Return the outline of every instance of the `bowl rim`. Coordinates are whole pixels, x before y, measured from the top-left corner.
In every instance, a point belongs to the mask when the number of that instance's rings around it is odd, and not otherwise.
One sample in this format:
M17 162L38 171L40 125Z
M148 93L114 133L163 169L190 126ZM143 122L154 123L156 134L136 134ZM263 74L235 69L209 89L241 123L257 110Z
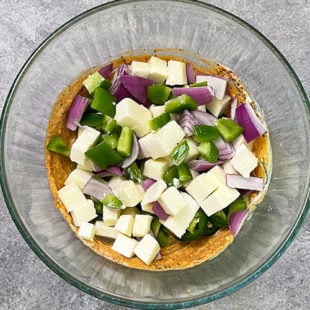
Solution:
M271 267L286 250L290 245L298 233L310 209L309 188L310 188L308 179L308 191L304 199L303 207L296 222L289 232L288 236L270 258L254 272L237 283L219 292L210 295L206 297L199 297L192 300L177 302L173 302L169 304L163 303L146 303L139 301L134 301L121 297L116 297L111 294L107 293L86 285L81 281L70 275L47 255L35 241L28 232L28 230L22 222L17 210L13 204L10 192L7 185L5 171L2 159L0 162L0 183L6 205L13 220L21 235L38 257L53 271L59 276L70 284L86 293L102 300L123 306L144 309L154 309L159 306L163 309L177 309L191 307L201 305L218 299L233 293L250 283ZM52 40L74 24L97 11L120 6L131 3L147 2L151 0L116 0L93 7L83 12L70 19L60 26L44 39L32 53L21 68L13 82L5 101L0 120L0 137L1 153L0 158L4 159L3 148L7 117L9 113L11 102L13 101L15 92L19 85L28 68L36 58L48 45ZM223 9L211 4L199 1L185 0L168 0L167 2L182 3L207 9L224 16L232 20L245 28L252 33L263 43L269 48L282 64L287 71L294 82L304 103L305 107L310 119L310 101L297 75L292 67L280 51L275 47L271 41L250 24L239 17Z

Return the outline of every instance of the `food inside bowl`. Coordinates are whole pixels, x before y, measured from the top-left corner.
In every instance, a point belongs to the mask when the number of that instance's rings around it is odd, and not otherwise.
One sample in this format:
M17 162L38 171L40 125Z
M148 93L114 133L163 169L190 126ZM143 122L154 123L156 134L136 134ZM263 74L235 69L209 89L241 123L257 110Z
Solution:
M92 70L80 77L61 94L54 107L47 131L46 148L46 164L50 186L58 208L79 238L97 253L118 263L134 268L154 270L181 269L194 266L216 256L231 243L251 211L262 199L267 190L271 165L271 154L267 127L253 100L249 97L236 75L229 69L219 64L208 70L199 68L179 58L148 56L122 57L97 70Z

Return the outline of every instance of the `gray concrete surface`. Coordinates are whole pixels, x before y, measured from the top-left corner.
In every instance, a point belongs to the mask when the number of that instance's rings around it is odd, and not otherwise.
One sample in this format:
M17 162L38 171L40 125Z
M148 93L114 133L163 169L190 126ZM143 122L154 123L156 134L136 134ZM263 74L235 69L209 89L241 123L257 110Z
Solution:
M18 232L7 210L1 193L0 202L0 309L126 309L99 300L80 291L63 280L55 274L37 258ZM75 0L71 1L51 0L0 0L0 108L2 109L8 90L20 68L33 50L56 28L69 19L89 8L108 1L90 0ZM310 264L310 224L309 216L300 233L286 252L271 268L255 281L232 295L204 306L200 306L192 309L309 309L310 299ZM235 0L225 1L213 0L206 1L229 11L249 22L271 40L284 55L293 67L308 93L310 92L310 21L310 0L280 0L276 1L264 0L257 1Z

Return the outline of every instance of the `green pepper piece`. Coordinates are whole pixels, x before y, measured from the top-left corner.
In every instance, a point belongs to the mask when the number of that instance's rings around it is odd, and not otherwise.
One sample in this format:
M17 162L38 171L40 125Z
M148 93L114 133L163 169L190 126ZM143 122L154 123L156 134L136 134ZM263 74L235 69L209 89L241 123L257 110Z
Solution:
M179 178L179 179L181 183L182 184L186 183L192 180L193 178L189 168L187 164L186 163L182 163L177 167Z
M161 225L160 221L159 223L159 218L155 215L153 215L153 218L151 224L151 229L155 237L157 238Z
M84 153L90 159L98 166L103 169L107 168L108 166L121 164L120 163L123 161L123 157L116 151L104 141L103 141L98 144Z
M133 162L129 167L125 169L125 176L132 180L136 183L141 183L143 178L142 173L138 166L136 162Z
M131 128L127 126L124 126L121 131L121 133L118 141L117 148L118 153L125 157L131 156L130 155L132 150L133 140L133 132Z
M102 123L102 128L105 132L109 133L116 130L117 127L119 132L121 131L121 127L118 125L115 119L107 115L105 115L104 114Z
M207 220L207 224L203 235L206 236L210 236L214 234L216 233L214 232L217 232L219 228L212 224L212 222L208 221Z
M116 98L113 96L106 90L100 87L98 87L94 92L94 97L91 103L91 108L111 117L114 117L116 112L116 105L115 107L116 102Z
M92 94L95 90L96 88L100 87L100 86L103 82L105 80L103 76L97 71L96 72L88 76L83 82L83 84L89 93L90 94Z
M60 136L56 136L52 138L47 145L47 150L69 157L70 155L70 150L69 148L64 142Z
M217 131L216 127L205 125L194 125L193 127L194 137L192 138L198 142L207 142L215 140L218 138L219 134L218 129Z
M170 157L175 165L177 166L181 164L186 158L188 154L189 150L189 148L188 144L186 140L183 140L174 148L170 154Z
M171 186L173 186L175 182L175 180L178 180L179 176L178 172L178 168L176 166L172 166L168 168L168 169L164 174L163 178L166 183Z
M156 105L163 105L168 99L171 92L171 89L168 87L164 85L149 85L147 89L147 97L149 101Z
M101 88L105 88L103 89L109 90L112 84L111 81L107 80L109 79L104 79L100 85Z
M123 205L122 201L117 198L116 196L111 193L110 193L103 198L102 203L103 205L113 209L120 209L124 206Z
M186 94L184 94L182 95L177 97L170 100L166 102L165 107L165 112L168 113L180 114L181 113L186 109L189 110L193 110L197 109L198 106L197 103L193 98Z
M221 210L217 212L209 217L210 222L215 226L219 228L226 227L228 227L228 218L226 214L223 210Z
M116 149L118 144L119 139L119 135L114 133L110 133L103 136L103 141L105 141L112 149Z
M182 237L181 240L187 242L195 240L202 236L204 234L207 223L207 217L204 211L200 208L196 213L185 233Z
M165 247L169 245L171 241L170 240L169 233L165 230L163 226L161 226L158 232L158 234L156 238L161 248Z
M171 119L171 118L169 113L164 113L160 115L154 118L152 118L149 122L150 129L155 131L159 129L169 122Z
M230 142L237 138L238 136L242 134L244 129L238 124L232 120L227 118L224 118L217 120L216 124L215 124L220 134L226 142Z
M209 141L211 142L203 142L198 146L198 150L203 157L208 161L211 163L215 163L218 160L219 156L219 151L213 141Z
M207 81L203 81L201 82L195 83L188 85L191 87L197 87L208 86L208 82Z
M244 210L248 209L247 208L246 204L242 196L240 196L228 206L228 213L229 215L238 211Z
M84 126L89 126L95 128L102 128L103 124L103 116L102 114L94 113L88 113L84 114L80 122L81 125Z
M103 214L103 206L100 202L96 201L94 201L94 207L96 211L96 214L100 216L104 215Z

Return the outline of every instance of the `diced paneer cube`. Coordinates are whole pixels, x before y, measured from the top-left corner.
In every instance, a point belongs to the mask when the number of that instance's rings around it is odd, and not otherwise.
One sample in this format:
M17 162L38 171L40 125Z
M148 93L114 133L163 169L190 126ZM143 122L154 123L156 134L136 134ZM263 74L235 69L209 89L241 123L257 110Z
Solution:
M152 115L150 111L142 105L139 104L130 98L123 98L116 106L116 110L115 119L119 125L123 126L127 126L131 128L135 132L138 137L141 137L145 135L150 131L149 122L152 117Z
M166 85L174 86L175 85L183 85L187 84L186 65L185 63L178 61L174 60L170 60L168 61L167 70L167 74Z
M88 171L91 172L95 170L95 168L96 168L94 164L89 158L85 157L84 161L84 165L78 164L77 167L78 168L82 170Z
M225 161L222 165L222 166L224 170L225 174L238 174L238 173L233 167L230 160Z
M136 214L134 219L133 232L134 233L132 233L134 237L142 237L149 233L151 228L151 223L153 218L151 215L141 214Z
M112 247L113 250L124 256L128 258L132 258L134 255L134 250L138 243L138 241L134 239L129 237L122 234L118 234L118 235L116 238Z
M154 214L153 207L154 203L152 201L151 203L143 204L141 202L141 207L142 211L148 212L149 213Z
M167 213L174 216L178 214L186 205L186 203L182 195L177 189L176 187L172 186L167 188L159 198L158 201L162 207L165 211Z
M243 144L247 146L249 150L252 150L253 146L253 141L252 141L248 143L247 142L244 137L243 135L239 135L237 138L232 141L233 146L236 151L242 143Z
M185 139L188 145L189 149L188 155L187 156L185 160L185 162L191 161L192 160L198 157L200 154L198 150L198 148L195 142L191 138L187 138Z
M80 189L84 189L83 188L88 181L89 181L92 176L92 173L84 170L77 168L71 172L67 178L64 183L66 185L72 183L76 183L79 187Z
M152 80L157 84L163 84L167 77L167 61L164 60L154 56L150 56L152 57L148 60L149 70L149 74L148 78Z
M149 65L147 62L137 61L132 61L130 66L130 70L133 75L142 77L147 78L148 78L149 74L150 74L150 70Z
M134 251L135 255L141 259L145 264L149 265L155 258L159 252L160 250L160 246L156 239L149 234L147 234L141 239L134 249Z
M206 107L210 113L211 112L214 116L218 117L224 113L230 103L231 97L227 95L226 94L222 100L220 100L216 97L213 97L212 101L207 104Z
M106 226L103 221L101 221L97 220L95 224L95 235L111 239L116 239L116 238L119 233L114 227Z
M120 216L120 212L122 212L118 209L113 209L106 206L103 206L103 216L104 224L107 226L115 226Z
M90 241L93 241L95 234L95 226L93 224L86 222L82 222L78 232L78 236L83 239Z
M141 159L142 159L146 158L151 157L150 153L148 149L148 146L152 144L152 140L153 134L151 133L148 134L139 139L139 144L140 148L138 158Z
M59 190L58 189L58 193L59 197L69 213L71 211L84 205L87 201L83 193L79 187L76 183L69 183L71 184L66 185Z
M143 174L145 176L156 180L160 180L163 176L164 172L168 169L169 165L167 161L161 158L154 160L153 159L149 159L144 163Z
M160 106L152 104L149 109L151 111L153 118L154 118L161 115L161 114L165 113L165 105L158 105Z
M186 205L177 215L168 217L167 220L160 220L161 224L163 225L173 233L179 238L181 238L186 231L187 228L194 217L199 208L199 206L195 200L189 195L185 193L181 193L186 203Z
M75 226L78 227L80 226L82 222L88 222L96 218L97 217L96 210L94 207L94 203L91 199L87 200L85 204L71 211L71 215Z
M160 179L157 181L145 191L141 204L145 205L146 204L157 201L158 199L166 188L167 188L167 184L161 179Z
M231 188L227 186L222 186L217 189L201 203L200 204L205 213L209 216L225 208L231 203L238 198L240 194L238 190Z
M137 184L135 183L131 180L126 180L118 183L114 189L118 197L126 206L127 207L133 207L140 203L142 199L142 194L139 189Z
M242 144L237 148L236 153L232 159L231 158L231 163L234 169L240 173L243 177L249 177L251 172L256 168L258 164L258 160L256 156L251 152L245 144Z
M200 174L192 180L186 188L186 190L199 204L214 191L221 186L226 185L226 181L224 169L219 166L215 166L215 167L205 173Z
M134 216L130 215L121 215L118 220L115 226L115 229L120 232L130 237L132 234L133 227L134 221Z
M85 152L89 150L96 142L100 135L100 132L90 127L86 126L83 129L82 133L80 134L72 145L70 155L70 160L83 166L85 165L85 158L86 160Z

